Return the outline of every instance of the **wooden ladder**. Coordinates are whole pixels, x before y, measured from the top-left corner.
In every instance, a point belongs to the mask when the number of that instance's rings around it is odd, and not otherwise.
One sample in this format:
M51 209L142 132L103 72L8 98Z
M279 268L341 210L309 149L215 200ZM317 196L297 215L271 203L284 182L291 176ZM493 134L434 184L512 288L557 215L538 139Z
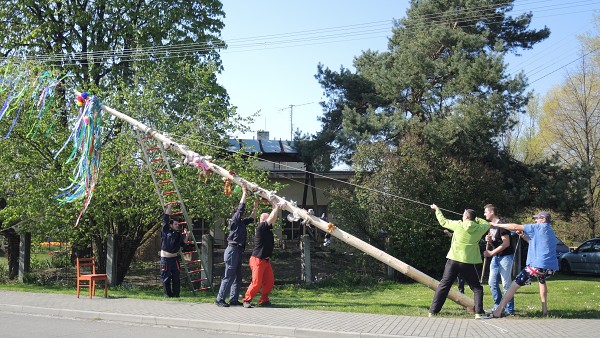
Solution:
M182 198L177 184L163 144L151 135L144 135L139 131L137 131L137 138L142 150L144 160L148 167L156 190L157 195L164 210L168 205L172 206L172 217L183 217L184 221L179 222L183 227L187 226L187 229L190 233L185 247L180 249L180 253L181 260L190 288L194 295L199 291L212 290L212 284L208 277L205 262L202 255L201 248L202 242L198 242L194 235L194 225L190 218Z

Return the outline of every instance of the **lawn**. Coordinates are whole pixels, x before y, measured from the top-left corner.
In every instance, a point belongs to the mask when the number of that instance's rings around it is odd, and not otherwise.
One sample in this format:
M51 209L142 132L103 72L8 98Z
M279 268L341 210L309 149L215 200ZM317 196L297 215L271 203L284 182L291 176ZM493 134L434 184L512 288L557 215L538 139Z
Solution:
M384 282L369 286L342 285L326 286L317 284L312 286L298 285L286 285L276 286L271 295L271 300L276 307L351 312L415 316L426 316L434 292L428 288L417 283L403 284ZM600 276L568 276L559 274L548 279L548 302L551 318L600 318ZM515 297L516 318L541 318L541 309L537 283L520 288ZM149 299L163 299L160 286L140 287L130 284L109 289L109 296ZM37 285L32 284L6 283L0 285L0 289L28 292L41 292L75 294L74 286ZM184 290L181 298L172 301L213 303L215 296L212 291L203 291L194 296L191 291ZM449 300L445 304L440 315L444 317L472 318L463 307ZM492 302L488 286L484 284L484 308L491 308ZM6 258L0 260L0 265L5 264ZM467 289L467 295L472 298L472 293Z

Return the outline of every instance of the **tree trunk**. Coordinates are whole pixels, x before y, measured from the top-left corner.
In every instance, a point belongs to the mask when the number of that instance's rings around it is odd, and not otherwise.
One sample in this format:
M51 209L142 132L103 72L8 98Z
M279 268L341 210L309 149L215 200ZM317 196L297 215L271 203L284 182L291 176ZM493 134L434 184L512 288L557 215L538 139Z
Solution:
M96 263L97 273L106 273L106 259L107 255L106 240L101 236L96 233L93 237L93 251Z
M19 253L20 237L15 230L11 228L3 232L7 242L8 276L9 279L14 279L18 276L19 264Z
M117 259L117 285L122 284L127 274L134 257L136 251L140 245L141 241L141 237L133 240L131 239L121 238L121 242L118 248Z

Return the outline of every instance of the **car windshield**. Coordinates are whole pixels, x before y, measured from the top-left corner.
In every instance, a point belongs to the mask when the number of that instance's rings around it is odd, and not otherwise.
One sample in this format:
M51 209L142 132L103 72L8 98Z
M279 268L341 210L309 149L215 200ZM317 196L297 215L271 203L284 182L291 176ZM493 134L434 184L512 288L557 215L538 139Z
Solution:
M600 241L593 240L589 240L591 241L588 241L579 246L579 248L577 250L580 252L593 252L600 251Z

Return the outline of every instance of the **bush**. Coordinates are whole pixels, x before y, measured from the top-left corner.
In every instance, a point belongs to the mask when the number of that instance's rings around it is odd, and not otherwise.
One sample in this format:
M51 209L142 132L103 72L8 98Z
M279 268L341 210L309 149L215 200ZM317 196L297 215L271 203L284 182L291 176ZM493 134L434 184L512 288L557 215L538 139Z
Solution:
M5 265L4 264L0 264L0 283L7 283L8 281L8 267Z

